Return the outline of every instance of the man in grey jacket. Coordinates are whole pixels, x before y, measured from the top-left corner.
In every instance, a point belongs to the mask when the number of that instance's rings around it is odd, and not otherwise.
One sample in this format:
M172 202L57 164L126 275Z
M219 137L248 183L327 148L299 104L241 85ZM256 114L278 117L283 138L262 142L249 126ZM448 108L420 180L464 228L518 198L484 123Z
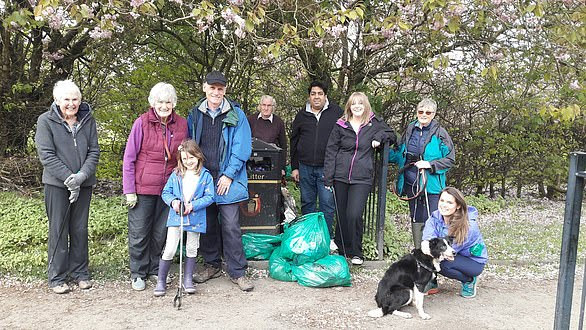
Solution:
M39 158L43 166L42 181L44 185L45 202L49 225L48 253L49 263L48 273L49 285L55 293L62 294L70 291L67 281L68 275L82 289L90 289L91 285L88 267L88 218L92 187L96 182L95 174L99 156L99 150L96 123L92 116L89 104L81 102L81 91L72 81L67 80L57 82L53 91L54 101L50 108L38 118L35 140Z

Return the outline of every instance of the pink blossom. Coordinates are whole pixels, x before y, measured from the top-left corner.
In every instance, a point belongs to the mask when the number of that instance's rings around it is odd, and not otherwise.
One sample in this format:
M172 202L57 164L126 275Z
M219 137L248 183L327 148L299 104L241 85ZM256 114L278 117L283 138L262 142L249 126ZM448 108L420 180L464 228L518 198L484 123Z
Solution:
M134 19L135 19L141 16L139 13L134 12L130 12L129 15Z
M322 48L323 46L323 40L320 39L316 44L315 46L318 48Z
M442 29L445 25L443 19L438 19L440 20L435 20L433 24L432 29L437 31Z
M50 28L56 30L60 29L63 25L64 21L64 10L60 7L57 11L53 11L47 16L48 20L48 24Z
M449 16L454 17L459 17L466 11L466 7L460 4L461 5L454 6L449 9L447 13Z
M503 59L504 58L504 54L501 52L491 52L489 55L489 59L493 61L499 61Z
M577 81L579 80L574 80L571 84L570 82L569 88L573 90L580 90L581 88L581 86L579 82Z
M389 28L387 29L383 29L381 32L382 36L388 39L392 37L393 36L395 31L394 30L393 28Z
M560 61L568 61L571 57L568 53L565 53L561 54L556 54L554 55L557 60Z
M244 4L244 0L228 0L228 2L236 6L242 6Z
M236 36L240 38L241 39L242 39L246 36L246 32L242 29L239 26L235 31Z
M139 7L140 6L146 2L146 0L131 0L130 3L131 6L135 8Z
M340 24L338 24L327 29L327 30L329 33L331 35L336 38L338 38L342 32L346 31L347 27Z
M109 39L112 35L112 31L108 30L104 30L97 26L93 28L93 30L89 32L89 36L93 39L99 40L100 39Z
M200 19L199 18L196 22L197 27L199 32L203 32L207 30L209 27L209 25L204 21Z
M43 58L44 58L49 61L54 62L58 61L64 58L64 56L61 50L58 50L58 51L51 53L47 52L43 52Z
M365 47L366 50L372 50L374 51L382 48L385 46L382 44L378 44L379 43L375 44L370 44Z

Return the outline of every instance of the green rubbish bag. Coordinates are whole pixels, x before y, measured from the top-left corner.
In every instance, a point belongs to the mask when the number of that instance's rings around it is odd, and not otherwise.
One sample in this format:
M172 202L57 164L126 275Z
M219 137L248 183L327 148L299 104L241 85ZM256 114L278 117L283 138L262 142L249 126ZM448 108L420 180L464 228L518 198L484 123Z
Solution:
M282 281L290 282L294 282L295 278L293 277L291 264L285 259L281 255L281 247L277 247L273 252L269 260L269 276L274 279Z
M351 276L348 264L345 258L340 255L329 255L312 263L292 267L292 274L300 285L311 287L351 286Z
M242 235L242 239L246 260L265 260L269 259L274 250L281 244L281 235L276 235L278 236L256 233L246 233Z
M330 238L324 216L322 212L317 212L304 215L292 221L285 229L282 235L281 252L282 257L292 261L293 265L300 265L313 262L329 255L329 250Z

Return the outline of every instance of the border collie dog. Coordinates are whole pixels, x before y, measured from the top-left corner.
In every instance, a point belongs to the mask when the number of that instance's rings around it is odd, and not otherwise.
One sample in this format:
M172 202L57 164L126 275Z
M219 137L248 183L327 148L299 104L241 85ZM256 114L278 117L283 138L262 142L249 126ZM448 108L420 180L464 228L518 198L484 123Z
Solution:
M452 248L447 238L435 238L428 241L423 241L420 249L415 249L411 252L390 266L379 283L375 298L378 308L367 312L370 317L381 317L387 314L391 314L406 318L413 317L410 313L398 311L401 307L412 303L416 308L421 319L429 319L432 317L423 311L423 299L425 295L423 291L428 282L436 278L436 273L440 271L440 261L445 260L454 260L455 252Z

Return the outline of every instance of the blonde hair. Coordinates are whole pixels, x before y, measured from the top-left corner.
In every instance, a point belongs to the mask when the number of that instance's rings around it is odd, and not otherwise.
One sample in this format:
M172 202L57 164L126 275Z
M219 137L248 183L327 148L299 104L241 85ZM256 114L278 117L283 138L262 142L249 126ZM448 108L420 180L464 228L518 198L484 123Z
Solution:
M454 238L454 241L459 244L463 244L468 236L469 226L468 207L463 195L459 190L453 187L446 187L441 191L440 195L446 193L454 197L456 204L459 208L456 209L454 213L450 216L450 220L448 226L448 235Z
M372 113L372 109L367 96L361 92L353 92L349 98L346 104L344 112L343 119L347 121L351 119L352 117L351 105L354 103L361 103L364 107L364 111L360 119L361 123L364 124L368 122Z
M201 172L201 170L205 161L205 157L199 147L195 141L191 139L187 139L182 142L178 148L177 155L177 167L175 171L179 176L183 176L187 170L187 169L183 163L181 156L181 152L184 152L190 155L194 156L198 159L198 163L195 172L198 176Z

